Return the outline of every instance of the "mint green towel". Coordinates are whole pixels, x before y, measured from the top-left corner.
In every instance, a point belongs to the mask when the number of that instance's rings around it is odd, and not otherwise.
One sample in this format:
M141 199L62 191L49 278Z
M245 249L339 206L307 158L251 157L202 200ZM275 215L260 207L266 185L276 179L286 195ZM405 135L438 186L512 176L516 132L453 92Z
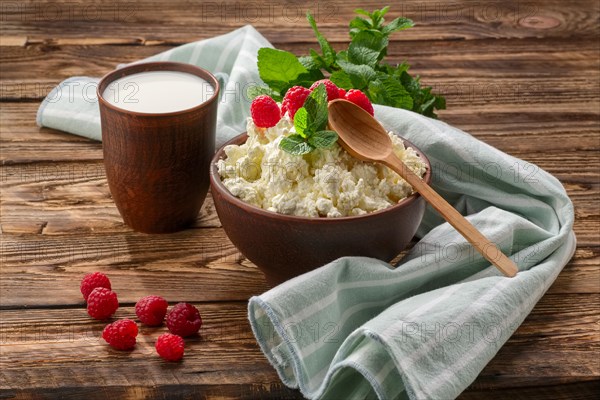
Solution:
M307 398L332 399L453 399L472 382L524 319L556 278L575 250L573 206L559 181L534 165L507 155L444 123L402 110L376 105L374 114L384 125L417 145L430 159L433 171L433 186L480 230L518 264L521 272L513 279L503 277L429 207L417 234L421 239L394 269L383 261L353 257L343 258L285 283L259 296L249 299L249 318L254 333L263 351L287 386L300 389ZM258 48L271 45L249 25L226 35L179 47L151 58L195 63L217 73L226 83L219 111L218 142L222 143L245 129L248 105L242 91L244 86L257 82L256 53ZM74 78L64 82L43 102L38 114L38 124L100 140L97 104L81 89L72 96L65 96L65 86L79 88L98 81L91 78Z

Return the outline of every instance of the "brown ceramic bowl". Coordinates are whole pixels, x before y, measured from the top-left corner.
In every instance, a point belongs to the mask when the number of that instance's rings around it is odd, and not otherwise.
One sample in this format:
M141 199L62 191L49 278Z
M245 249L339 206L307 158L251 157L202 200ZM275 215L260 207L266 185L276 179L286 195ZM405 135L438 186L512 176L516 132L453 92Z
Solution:
M313 218L284 215L265 210L245 202L232 195L221 181L216 164L221 159L225 157L224 146L233 144L240 145L246 141L248 135L244 133L228 142L216 153L212 161L210 170L211 190L217 212L222 225L233 244L264 273L268 283L273 286L344 256L364 256L390 261L402 251L412 239L422 219L425 209L425 200L418 194L413 194L397 204L382 210L359 216L332 218ZM414 148L427 164L427 171L423 179L429 184L431 177L431 169L428 159L411 143L405 140L405 146Z

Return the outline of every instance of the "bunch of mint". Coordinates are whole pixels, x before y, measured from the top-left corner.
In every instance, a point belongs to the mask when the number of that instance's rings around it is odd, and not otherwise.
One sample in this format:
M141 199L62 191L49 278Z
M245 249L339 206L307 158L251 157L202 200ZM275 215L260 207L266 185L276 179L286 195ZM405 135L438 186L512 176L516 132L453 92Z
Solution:
M313 82L325 78L324 72L329 75L329 79L339 87L345 89L358 89L364 92L373 103L411 110L429 117L437 117L434 111L445 108L445 97L431 93L431 87L422 87L418 76L413 78L408 72L409 66L406 62L396 65L392 65L384 62L389 42L389 36L394 32L413 27L414 23L410 19L399 17L384 26L384 15L388 12L389 6L379 10L375 10L371 13L361 9L354 10L359 15L350 22L350 35L351 41L347 50L336 52L328 41L319 31L312 15L307 12L307 18L315 34L320 47L321 54L311 48L309 56L297 57L289 52L268 48L261 48L258 53L258 68L261 79L268 86L254 86L249 91L249 96L254 97L261 94L267 94L277 101L281 101L287 90L295 85L309 87Z
M327 148L333 145L337 141L338 137L336 132L326 129L328 121L328 103L327 92L324 84L319 84L306 99L302 107L297 110L293 120L296 134L285 137L280 142L279 147L289 153L296 155L301 155L309 153L318 148Z

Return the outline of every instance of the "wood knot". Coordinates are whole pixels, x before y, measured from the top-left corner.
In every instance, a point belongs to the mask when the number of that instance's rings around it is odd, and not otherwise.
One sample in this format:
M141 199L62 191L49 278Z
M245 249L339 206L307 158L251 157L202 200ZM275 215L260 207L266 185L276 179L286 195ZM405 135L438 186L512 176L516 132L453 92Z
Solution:
M529 16L519 20L519 25L520 25L526 28L538 29L542 30L547 29L551 29L561 25L561 21L556 18L548 16Z

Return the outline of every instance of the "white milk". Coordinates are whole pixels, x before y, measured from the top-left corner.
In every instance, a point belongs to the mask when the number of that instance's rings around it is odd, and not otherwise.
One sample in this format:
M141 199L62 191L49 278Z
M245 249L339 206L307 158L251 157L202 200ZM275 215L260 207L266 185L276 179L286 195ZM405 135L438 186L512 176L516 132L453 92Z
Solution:
M214 93L214 88L209 82L193 74L175 71L150 71L129 75L114 81L107 86L102 95L107 102L119 108L130 111L142 113L167 113L189 109L199 105L210 99Z

